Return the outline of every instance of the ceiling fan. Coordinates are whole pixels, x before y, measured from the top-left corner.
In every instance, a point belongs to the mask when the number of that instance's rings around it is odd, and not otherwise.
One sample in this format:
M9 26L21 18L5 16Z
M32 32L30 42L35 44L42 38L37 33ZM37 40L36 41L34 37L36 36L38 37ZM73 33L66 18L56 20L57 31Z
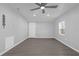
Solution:
M43 14L45 13L45 8L57 8L58 6L59 5L51 6L47 6L46 7L47 3L35 3L38 7L39 5L39 7L32 9L29 10L34 11L40 9L41 9Z

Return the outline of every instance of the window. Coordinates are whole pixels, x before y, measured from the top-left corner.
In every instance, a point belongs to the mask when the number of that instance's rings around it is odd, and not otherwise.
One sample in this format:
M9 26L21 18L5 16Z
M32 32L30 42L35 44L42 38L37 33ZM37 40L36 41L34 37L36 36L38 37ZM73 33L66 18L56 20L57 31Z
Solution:
M64 35L65 33L65 23L66 22L63 21L59 22L59 33L60 35Z

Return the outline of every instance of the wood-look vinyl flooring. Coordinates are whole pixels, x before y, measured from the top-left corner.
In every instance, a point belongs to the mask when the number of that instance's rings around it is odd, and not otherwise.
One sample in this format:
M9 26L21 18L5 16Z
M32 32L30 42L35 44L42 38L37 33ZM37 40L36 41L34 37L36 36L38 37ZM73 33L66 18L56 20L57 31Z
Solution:
M9 51L2 55L5 56L79 56L79 53L66 46L60 42L55 39L51 38L28 38L30 39L26 40L20 44Z

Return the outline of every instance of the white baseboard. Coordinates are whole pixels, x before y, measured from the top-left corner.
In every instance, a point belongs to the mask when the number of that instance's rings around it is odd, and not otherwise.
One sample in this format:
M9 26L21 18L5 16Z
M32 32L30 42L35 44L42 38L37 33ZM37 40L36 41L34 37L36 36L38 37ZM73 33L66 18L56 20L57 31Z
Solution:
M52 37L28 37L31 38L54 38Z
M57 40L70 48L79 53L79 50L63 42L62 40L58 39L55 37L56 39Z
M28 38L25 39L20 41L8 49L4 51L1 53L0 52L0 56L4 54L8 51L21 43L25 40Z

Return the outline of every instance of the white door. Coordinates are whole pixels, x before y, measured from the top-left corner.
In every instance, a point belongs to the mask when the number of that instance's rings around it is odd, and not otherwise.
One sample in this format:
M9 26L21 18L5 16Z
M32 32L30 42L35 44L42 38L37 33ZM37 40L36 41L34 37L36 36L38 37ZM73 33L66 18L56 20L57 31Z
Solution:
M36 23L29 23L29 36L30 38L34 38L36 35Z

